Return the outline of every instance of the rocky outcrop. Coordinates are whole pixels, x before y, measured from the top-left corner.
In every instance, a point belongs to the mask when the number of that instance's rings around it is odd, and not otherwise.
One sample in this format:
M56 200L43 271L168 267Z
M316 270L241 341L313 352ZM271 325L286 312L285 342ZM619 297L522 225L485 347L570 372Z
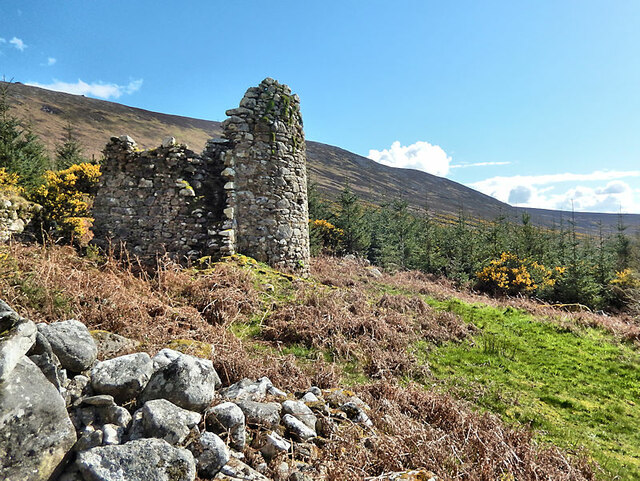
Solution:
M148 480L193 481L197 473L201 479L271 481L318 481L326 479L322 467L314 462L319 452L342 427L358 425L364 437L376 435L367 405L351 392L343 390L321 390L316 387L294 394L279 390L266 376L256 380L244 379L229 386L223 386L210 361L165 348L151 358L145 353L136 353L95 362L95 344L82 322L70 321L35 325L20 317L0 300L0 322L4 322L3 337L0 342L0 368L5 380L0 383L0 478L12 481L58 479L62 481L144 481ZM38 360L49 376L45 376L31 358ZM400 473L392 473L388 479L404 479ZM79 373L69 379L66 371Z

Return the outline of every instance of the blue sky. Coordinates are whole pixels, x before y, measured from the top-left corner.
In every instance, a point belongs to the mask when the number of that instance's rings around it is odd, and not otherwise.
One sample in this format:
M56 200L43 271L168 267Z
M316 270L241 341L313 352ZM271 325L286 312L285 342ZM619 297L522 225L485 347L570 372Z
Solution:
M244 1L232 1L2 0L0 7L0 74L18 81L106 99L150 110L222 121L225 110L236 105L246 89L269 75L287 84L301 96L307 138L344 148L389 165L419 168L465 184L516 205L596 211L640 213L640 2L635 0L473 1Z

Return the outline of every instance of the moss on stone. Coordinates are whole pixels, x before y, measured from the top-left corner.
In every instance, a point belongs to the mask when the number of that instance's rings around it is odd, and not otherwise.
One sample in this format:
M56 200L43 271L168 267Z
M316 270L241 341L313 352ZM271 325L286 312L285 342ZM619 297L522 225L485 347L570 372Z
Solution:
M212 357L214 350L212 345L206 342L188 339L174 339L168 343L166 347L183 353L206 359L210 359Z

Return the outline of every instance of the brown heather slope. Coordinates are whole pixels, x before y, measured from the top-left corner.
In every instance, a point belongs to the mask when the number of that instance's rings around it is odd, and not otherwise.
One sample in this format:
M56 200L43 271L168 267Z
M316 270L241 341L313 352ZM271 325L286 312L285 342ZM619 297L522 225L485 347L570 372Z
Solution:
M529 212L534 223L550 226L568 222L572 213L549 210L516 208L455 182L416 170L392 168L376 163L369 159L334 146L307 141L310 180L318 184L320 192L334 199L348 181L363 200L378 205L388 200L401 198L406 200L414 211L419 212L427 205L431 212L447 218L456 217L462 210L468 218L491 220L501 215L518 221L523 212ZM221 134L220 122L163 114L109 102L14 83L9 86L9 97L17 116L31 123L35 132L41 137L51 153L64 134L64 128L70 121L75 128L88 156L101 157L101 151L111 136L130 135L144 148L156 148L165 136L171 135L197 152L201 152L207 139ZM596 232L600 221L605 230L615 229L620 216L614 214L576 213L575 219L578 230ZM640 215L625 214L622 221L634 230L640 227ZM222 117L225 112L212 112Z
M545 442L540 446L529 429L506 425L496 416L474 410L470 404L424 386L401 381L408 373L417 378L428 375L407 348L417 339L425 339L434 346L447 341L459 342L475 330L454 314L432 310L417 293L391 294L383 292L400 285L439 295L457 294L446 286L410 273L372 278L365 263L333 258L313 259L311 280L280 273L241 256L196 271L162 263L153 277L139 277L113 259L79 257L71 247L10 244L4 248L0 257L0 297L26 317L40 323L75 318L93 329L109 330L143 342L140 348L152 354L171 343L211 359L224 384L267 375L277 387L291 391L308 389L312 384L327 390L348 384L372 409L370 413L377 434L366 433L356 424L332 432L321 450L307 461L326 470L328 481L354 481L388 472L422 467L435 472L440 480L501 481L580 481L595 480L594 466L582 452L566 453ZM248 446L244 453L247 459L256 459L257 452ZM352 364L365 370L353 380ZM204 350L202 345L185 339L213 344L214 350Z

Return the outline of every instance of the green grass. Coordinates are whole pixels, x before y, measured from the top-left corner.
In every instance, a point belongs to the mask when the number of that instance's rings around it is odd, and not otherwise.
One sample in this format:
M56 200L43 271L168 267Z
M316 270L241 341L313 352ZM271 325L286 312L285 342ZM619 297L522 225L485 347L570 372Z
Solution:
M457 300L441 301L430 300L431 305L437 308L453 311L481 329L472 340L461 343L449 343L435 349L425 344L415 345L419 358L429 363L434 377L456 395L468 399L483 408L498 414L506 421L528 425L536 431L538 438L570 450L583 445L605 470L605 479L631 480L640 478L640 404L640 354L632 346L620 343L600 330L575 328L570 331L551 322L545 322L519 310L470 305Z

